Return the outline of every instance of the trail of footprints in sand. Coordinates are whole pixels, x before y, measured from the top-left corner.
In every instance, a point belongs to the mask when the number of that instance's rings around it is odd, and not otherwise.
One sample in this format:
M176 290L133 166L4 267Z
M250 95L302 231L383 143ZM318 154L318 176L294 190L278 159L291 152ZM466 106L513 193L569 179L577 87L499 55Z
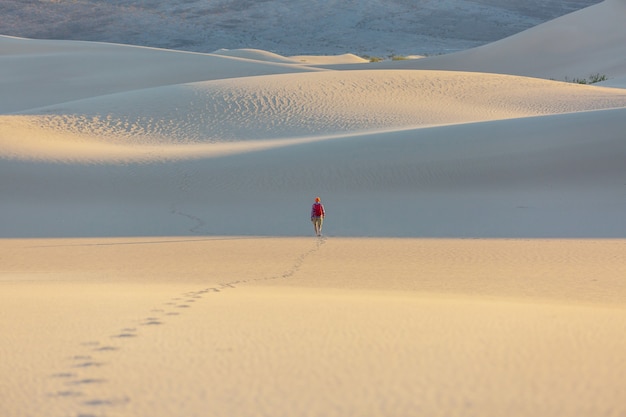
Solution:
M60 408L68 411L60 417L106 417L107 412L120 411L120 407L131 402L131 398L123 394L113 397L99 397L97 387L109 383L106 379L99 376L99 370L115 361L115 355L136 338L156 327L168 324L176 325L175 317L191 310L194 304L202 300L205 296L236 288L240 285L255 282L290 278L299 271L306 258L318 250L326 241L325 236L317 239L314 247L298 256L290 268L279 275L242 280L235 280L199 290L185 293L171 298L161 306L153 309L139 322L112 332L98 341L88 341L80 344L80 352L65 359L65 370L50 376L58 382L58 389L54 392L49 393L49 397L66 403Z

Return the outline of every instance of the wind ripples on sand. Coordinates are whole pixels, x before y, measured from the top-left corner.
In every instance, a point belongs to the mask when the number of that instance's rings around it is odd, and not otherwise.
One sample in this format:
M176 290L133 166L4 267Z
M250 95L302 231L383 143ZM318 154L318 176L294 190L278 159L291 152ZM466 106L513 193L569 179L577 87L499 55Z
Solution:
M33 123L42 129L64 133L65 140L84 141L122 145L167 145L220 143L293 139L462 123L594 110L626 106L626 93L620 90L561 83L506 75L420 71L327 71L323 72L219 80L155 88L93 98L33 111Z

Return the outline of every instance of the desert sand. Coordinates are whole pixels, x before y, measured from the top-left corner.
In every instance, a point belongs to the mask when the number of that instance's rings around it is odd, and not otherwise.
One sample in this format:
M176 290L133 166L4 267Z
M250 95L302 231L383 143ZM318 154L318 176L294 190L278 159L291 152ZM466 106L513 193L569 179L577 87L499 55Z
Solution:
M10 417L129 416L626 416L626 222L626 90L617 88L626 76L623 46L626 28L615 16L626 4L623 0L609 0L484 47L440 57L372 64L350 55L331 57L284 56L248 49L203 54L89 42L32 40L0 36L0 330L0 415ZM610 79L602 85L582 85L549 79L575 69L605 72ZM327 212L322 238L314 237L308 214L314 197L321 196ZM502 68L524 56L523 74ZM612 36L589 37L588 27L601 28ZM593 38L593 48L571 46ZM562 54L545 53L562 42ZM569 36L545 38L567 29Z

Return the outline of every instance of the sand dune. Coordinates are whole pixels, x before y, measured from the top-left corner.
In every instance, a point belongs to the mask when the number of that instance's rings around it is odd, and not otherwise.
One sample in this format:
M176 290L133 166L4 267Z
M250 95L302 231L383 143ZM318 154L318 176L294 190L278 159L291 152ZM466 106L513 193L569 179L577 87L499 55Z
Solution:
M333 215L328 218L327 233L356 236L545 237L620 237L625 233L622 220L624 209L622 124L624 109L613 110L539 117L350 136L302 143L258 142L267 149L261 152L242 147L228 150L230 156L201 156L211 144L188 149L174 162L174 150L161 159L142 147L136 153L117 154L119 159L135 157L136 162L120 164L103 163L103 158L91 160L94 149L91 144L75 163L69 163L78 148L64 156L60 164L6 159L0 166L4 186L13 197L3 203L13 222L3 223L3 236L44 236L224 234L300 235L309 233L307 213L312 191L323 195ZM267 207L273 214L260 223L255 214L259 207ZM190 155L195 148L199 155Z
M0 113L18 112L38 107L97 96L132 90L223 78L280 73L288 73L312 70L300 66L296 67L279 63L254 61L220 55L202 54L104 43L32 40L0 36L0 89L2 96L0 103Z
M0 323L0 415L13 417L50 416L361 416L624 416L626 254L626 163L626 90L494 73L506 57L518 54L524 66L507 57L506 63L536 77L557 69L613 68L618 82L625 54L611 36L562 55L537 50L546 34L569 31L584 43L581 20L600 31L625 31L616 16L624 2L610 0L495 45L424 62L448 63L453 71L411 69L417 63L320 65L354 58L284 58L258 49L196 54L127 46L0 37ZM323 238L311 237L310 203L319 194L327 209ZM508 55L487 54L517 42ZM484 73L477 73L471 58L480 59Z
M626 76L626 64L623 58L626 54L626 46L623 41L624 35L623 17L626 13L626 2L622 0L606 0L601 3L561 17L501 40L479 47L446 55L428 57L424 59L388 62L377 64L379 68L420 69L487 72L491 73L510 74L558 80L586 79L593 74L605 75L610 79Z
M3 188L13 196L3 204L14 220L2 225L2 236L178 235L185 234L303 235L311 226L301 220L312 194L324 194L334 214L328 223L328 233L353 236L562 237L622 237L621 220L624 204L621 179L624 152L621 141L626 93L622 90L495 74L403 70L319 71L301 73L302 64L277 67L289 74L257 75L269 67L262 59L242 58L251 52L229 58L232 66L249 69L245 77L219 79L222 70L205 74L208 80L125 90L111 94L96 94L89 86L72 93L91 97L0 116ZM29 88L33 102L60 102L53 93ZM272 208L273 217L262 222L256 221L256 204ZM139 54L163 56L174 52L137 48ZM18 65L23 56L8 53L4 59ZM63 82L65 64L56 64L57 73ZM129 48L113 45L111 49L126 54ZM117 86L110 75L107 89ZM58 56L58 46L54 46L50 56ZM602 206L603 216L593 215ZM46 56L36 49L35 57ZM12 76L19 82L20 71Z
M157 159L178 159L183 156L196 157L238 149L233 147L197 145L245 141L267 141L264 147L276 146L276 139L326 139L331 136L440 125L475 122L625 107L626 91L507 76L457 72L412 71L327 71L314 73L259 76L175 85L107 95L30 110L31 116L3 116L0 138L5 155L18 158L41 157L80 159L83 154L90 160L146 159L148 154ZM95 145L91 153L86 149L89 143ZM250 151L257 148L238 148Z

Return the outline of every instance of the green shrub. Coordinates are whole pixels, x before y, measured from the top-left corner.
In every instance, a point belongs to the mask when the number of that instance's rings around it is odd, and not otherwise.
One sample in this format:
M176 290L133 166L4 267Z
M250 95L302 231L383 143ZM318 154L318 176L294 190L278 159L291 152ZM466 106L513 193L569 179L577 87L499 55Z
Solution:
M587 78L575 78L571 80L572 83L583 84L592 84L600 82L605 81L608 79L606 75L602 75L598 73L594 74L592 74ZM564 81L569 82L568 78L566 76Z
M600 82L605 81L608 79L606 75L602 75L598 73L597 73L589 76L589 83L592 84Z

